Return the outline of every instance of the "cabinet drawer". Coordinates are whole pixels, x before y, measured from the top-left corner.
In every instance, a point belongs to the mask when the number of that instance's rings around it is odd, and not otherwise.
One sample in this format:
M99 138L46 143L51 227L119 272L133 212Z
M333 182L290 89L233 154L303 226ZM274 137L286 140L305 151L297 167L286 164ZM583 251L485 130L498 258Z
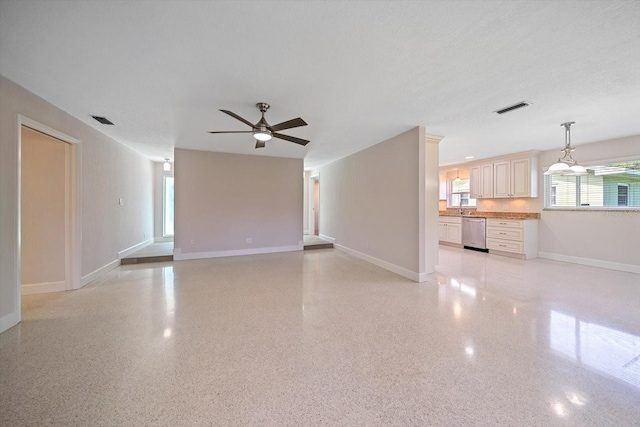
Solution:
M487 226L498 227L523 228L522 221L523 220L511 219L489 218L488 217L487 222Z
M514 228L507 228L487 227L487 237L493 238L523 241L523 230Z
M497 250L521 254L523 253L523 242L487 238L487 248L490 250Z
M442 223L449 223L460 224L462 223L462 219L461 217L449 216L439 216L439 222Z

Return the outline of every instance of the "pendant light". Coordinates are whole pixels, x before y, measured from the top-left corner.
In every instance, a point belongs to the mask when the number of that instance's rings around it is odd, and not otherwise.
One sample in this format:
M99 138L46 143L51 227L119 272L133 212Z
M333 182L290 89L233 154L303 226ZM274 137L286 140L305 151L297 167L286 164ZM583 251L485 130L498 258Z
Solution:
M457 175L455 179L454 178L454 182L456 182L456 183L461 181L461 179L459 177L459 169L457 169L456 172Z
M561 124L565 129L565 147L561 151L564 155L558 159L558 162L551 165L544 175L580 176L588 174L587 170L571 157L571 153L576 149L571 146L570 133L570 128L576 122L568 122Z
M171 171L171 165L168 158L165 158L165 161L163 165L163 170L169 172L167 171Z

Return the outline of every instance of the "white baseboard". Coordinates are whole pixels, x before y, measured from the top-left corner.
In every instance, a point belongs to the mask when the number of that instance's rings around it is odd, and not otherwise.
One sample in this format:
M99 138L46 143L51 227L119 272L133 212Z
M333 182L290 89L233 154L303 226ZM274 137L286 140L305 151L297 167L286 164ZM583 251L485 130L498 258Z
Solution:
M320 234L317 236L323 239L332 242L330 243L335 243L336 239L332 237L326 235Z
M211 258L237 256L261 254L296 251L301 251L305 248L303 244L289 246L275 247L257 248L236 250L214 251L204 252L182 253L180 248L174 248L173 254L174 256L174 261L196 259Z
M565 255L553 253L538 251L538 257L552 260L572 263L608 269L640 274L640 266L636 265L613 262L601 260L586 258Z
M127 256L132 253L137 251L153 243L154 243L155 238L153 238L144 241L138 244L132 246L124 250L118 252L117 255L119 259L121 259Z
M173 242L175 238L171 237L154 237L154 243L169 242Z
M308 230L303 230L303 234L305 235L309 235L310 233L310 231Z
M46 293L66 291L67 290L65 281L61 281L57 282L52 282L29 284L22 284L20 288L21 288L21 295L28 295Z
M428 273L418 273L374 257L341 245L333 243L335 248L361 259L409 279L418 282L423 282L427 280Z
M82 277L80 285L82 287L86 285L104 275L110 271L120 266L121 261L118 259L113 261L102 267L97 269L94 271Z
M18 324L21 320L19 311L15 311L11 313L0 318L0 333L2 333L14 326Z

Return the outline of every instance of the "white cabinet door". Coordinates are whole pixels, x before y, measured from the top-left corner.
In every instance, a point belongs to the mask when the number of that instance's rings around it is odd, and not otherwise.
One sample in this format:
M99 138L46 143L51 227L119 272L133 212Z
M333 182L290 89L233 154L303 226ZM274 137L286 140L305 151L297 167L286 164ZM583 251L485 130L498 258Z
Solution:
M531 177L531 168L529 159L511 160L511 195L514 197L530 197L531 193L530 189Z
M480 194L482 198L493 198L493 187L494 175L493 171L495 166L491 163L480 166L480 173L481 177L480 182Z
M474 166L470 168L470 197L475 199L483 197L482 189L482 181L481 166Z
M493 173L493 163L487 164L470 167L470 197L478 199L485 198L492 198L494 190L493 187L494 178Z
M439 241L447 241L447 223L440 222L438 231Z
M447 241L451 243L455 243L460 244L462 243L461 238L461 224L454 224L450 223L447 227Z
M511 193L510 189L511 183L511 161L495 162L494 165L494 174L493 187L494 191L493 198L504 198L511 197Z

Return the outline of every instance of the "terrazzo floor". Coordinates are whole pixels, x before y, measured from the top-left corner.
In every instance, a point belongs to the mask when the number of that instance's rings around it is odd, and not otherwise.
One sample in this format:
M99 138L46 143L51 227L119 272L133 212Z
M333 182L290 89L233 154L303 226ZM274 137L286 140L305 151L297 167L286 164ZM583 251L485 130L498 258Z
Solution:
M640 422L640 275L536 259L525 261L442 246L437 273L420 285L334 249L127 266L112 271L104 278L76 291L23 297L23 322L0 335L0 425L121 426L158 425L185 426L212 425L306 426L397 425L637 426Z

